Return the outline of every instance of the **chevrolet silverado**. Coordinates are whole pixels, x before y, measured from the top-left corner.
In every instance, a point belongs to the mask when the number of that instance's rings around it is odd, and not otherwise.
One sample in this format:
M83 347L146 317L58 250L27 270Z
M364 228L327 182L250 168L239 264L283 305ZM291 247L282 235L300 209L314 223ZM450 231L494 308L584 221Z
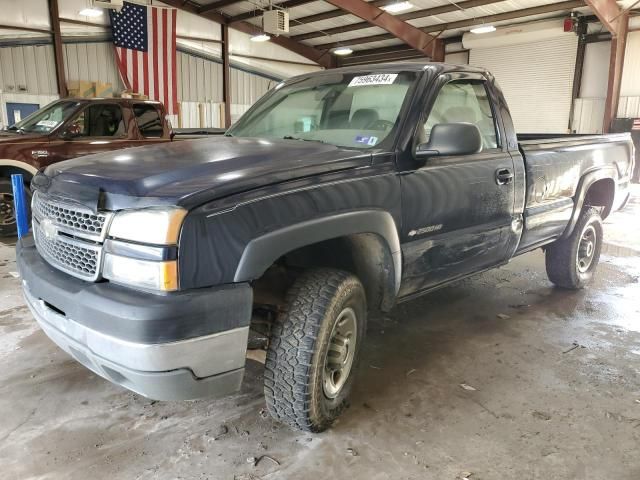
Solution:
M329 70L285 80L259 100L223 137L171 143L93 155L52 165L33 178L33 233L17 242L17 257L27 303L46 335L78 361L107 380L151 398L162 400L190 399L236 392L242 383L248 345L261 344L266 351L264 391L270 415L296 428L316 432L326 429L345 408L364 339L368 316L478 272L506 264L513 257L542 247L549 280L560 288L577 289L587 286L594 277L603 241L602 220L624 203L633 166L633 146L628 134L585 136L516 135L506 101L490 73L473 67L435 64L396 63Z

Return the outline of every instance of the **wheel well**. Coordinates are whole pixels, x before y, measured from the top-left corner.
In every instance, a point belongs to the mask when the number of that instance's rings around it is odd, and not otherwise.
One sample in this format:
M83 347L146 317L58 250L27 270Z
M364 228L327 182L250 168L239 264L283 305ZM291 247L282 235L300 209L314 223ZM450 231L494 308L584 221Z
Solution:
M4 166L0 166L0 178L5 178L10 179L12 174L22 174L23 176L24 182L27 187L30 183L33 177L32 173L18 167L14 166Z
M585 197L583 204L584 208L591 206L595 206L604 207L601 215L604 220L609 214L613 206L615 194L615 184L613 180L609 178L604 178L597 181L590 185Z
M369 309L386 311L390 310L395 300L395 282L393 258L385 241L378 234L362 233L343 236L323 241L299 248L283 255L258 279L253 282L254 290L254 303L263 303L270 304L283 302L285 292L298 275L304 270L310 268L325 267L341 269L355 274L361 281L365 289Z

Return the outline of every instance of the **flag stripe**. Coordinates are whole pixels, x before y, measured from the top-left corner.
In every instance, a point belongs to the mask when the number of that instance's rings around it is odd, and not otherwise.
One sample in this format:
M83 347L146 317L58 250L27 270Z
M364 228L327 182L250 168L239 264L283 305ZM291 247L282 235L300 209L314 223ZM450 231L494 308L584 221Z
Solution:
M170 77L169 75L168 64L167 41L169 38L167 16L167 10L162 8L162 30L163 34L162 39L164 40L163 45L163 49L164 55L162 56L163 64L163 78L164 80L163 85L164 89L163 96L163 102L168 109L171 105L168 102L169 98L168 89L168 81Z
M148 63L149 55L146 51L142 54L143 56L143 61L144 83L144 94L150 97L151 98L149 86L149 70Z
M163 53L159 47L159 36L161 33L159 31L158 14L157 9L153 9L153 24L152 49L155 55L155 60L153 65L154 71L153 77L155 84L155 99L162 100L161 95L162 90L161 73L159 67L159 62Z
M177 91L177 57L176 48L171 48L171 53L172 75L171 79L172 93L172 102L170 105L170 110L172 114L178 114ZM172 30L171 45L174 46L176 45L177 37L177 32L176 28L177 22L177 10L172 10L170 11L172 18Z
M147 73L148 78L150 83L148 96L152 99L157 99L156 90L156 74L154 71L154 67L157 56L155 50L153 47L148 49L149 57L149 63ZM147 15L148 32L148 36L153 39L154 25L154 20L155 16L153 13Z
M138 76L139 72L138 55L139 52L136 50L130 50L131 54L132 72L132 76L133 78L132 83L132 87L135 92L140 92L139 85L139 81Z

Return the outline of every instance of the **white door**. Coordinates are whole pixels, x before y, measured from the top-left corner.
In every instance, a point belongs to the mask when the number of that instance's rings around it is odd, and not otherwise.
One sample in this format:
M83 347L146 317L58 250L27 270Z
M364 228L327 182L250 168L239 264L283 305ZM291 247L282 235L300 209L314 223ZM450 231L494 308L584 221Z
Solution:
M486 68L494 75L503 91L509 107L518 133L568 133L573 81L578 41L578 37L572 33L531 43L471 49L469 61L470 65Z

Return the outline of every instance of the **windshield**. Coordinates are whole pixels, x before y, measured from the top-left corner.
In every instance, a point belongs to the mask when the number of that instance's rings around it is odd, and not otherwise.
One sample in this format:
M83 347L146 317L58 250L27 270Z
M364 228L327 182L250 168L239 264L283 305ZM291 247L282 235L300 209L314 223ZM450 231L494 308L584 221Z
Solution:
M69 117L75 110L78 103L73 101L64 101L54 103L36 112L10 127L9 130L16 130L22 133L38 133L45 134L49 133L69 118Z
M381 144L387 138L392 138L391 133L397 123L400 111L409 89L417 78L417 72L399 72L395 73L339 73L314 76L279 86L255 105L229 130L228 136L247 137L278 138L324 142L343 147L371 148Z

